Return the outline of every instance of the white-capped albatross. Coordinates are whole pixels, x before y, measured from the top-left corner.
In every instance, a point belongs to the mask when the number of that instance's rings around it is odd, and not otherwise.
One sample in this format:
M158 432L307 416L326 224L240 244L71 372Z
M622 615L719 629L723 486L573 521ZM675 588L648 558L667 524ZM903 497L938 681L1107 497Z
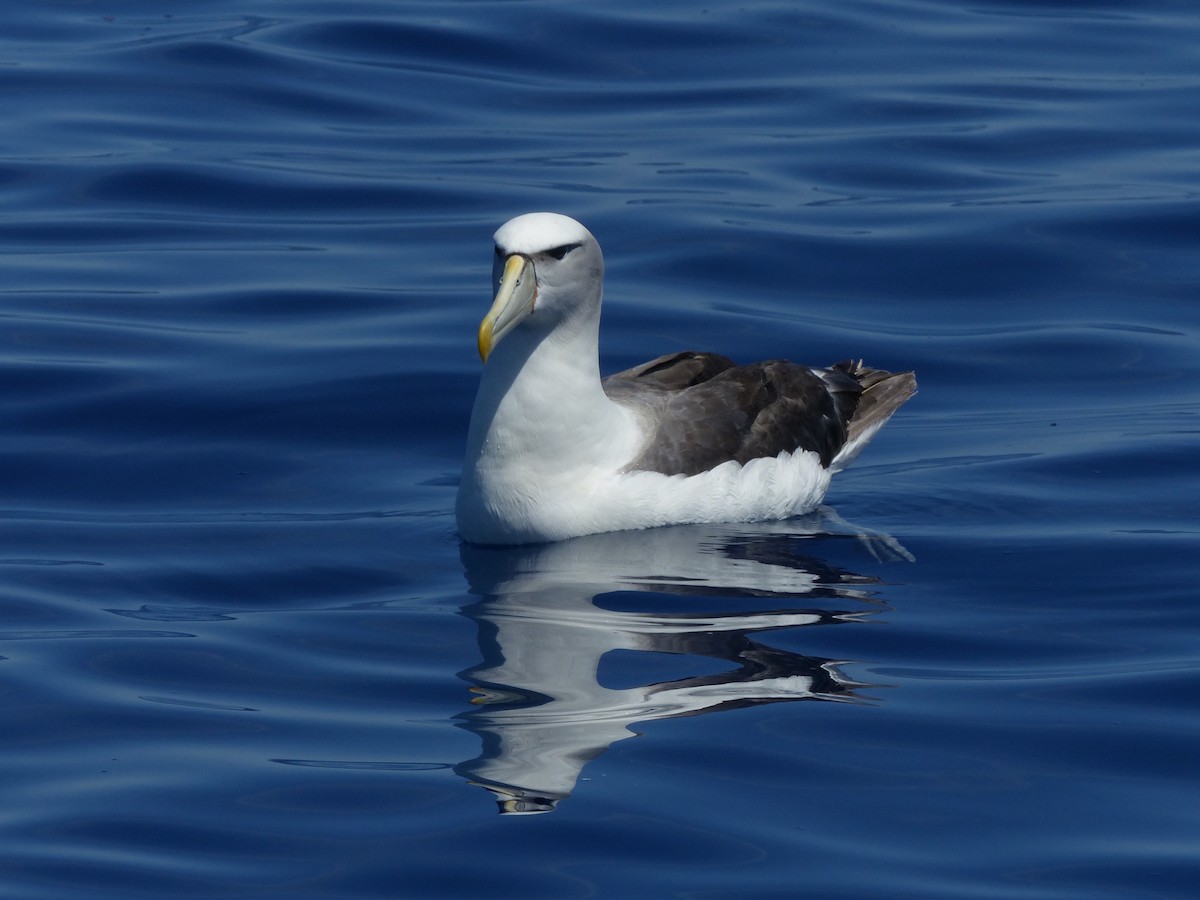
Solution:
M531 213L511 219L495 233L494 302L478 329L478 348L485 365L470 421L466 458L456 502L458 532L467 542L493 544L548 542L593 533L675 524L769 520L807 513L820 504L832 474L847 465L917 386L912 372L894 374L847 361L828 368L809 368L778 359L739 367L721 355L692 352L672 353L602 380L597 357L604 265L599 244L584 226L563 214Z

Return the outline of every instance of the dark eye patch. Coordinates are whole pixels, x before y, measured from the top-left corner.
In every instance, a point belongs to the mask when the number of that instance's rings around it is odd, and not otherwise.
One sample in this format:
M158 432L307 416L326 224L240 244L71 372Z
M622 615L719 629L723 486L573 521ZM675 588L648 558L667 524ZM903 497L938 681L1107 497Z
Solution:
M561 260L570 252L582 246L582 243L572 243L547 250L545 254L557 260Z

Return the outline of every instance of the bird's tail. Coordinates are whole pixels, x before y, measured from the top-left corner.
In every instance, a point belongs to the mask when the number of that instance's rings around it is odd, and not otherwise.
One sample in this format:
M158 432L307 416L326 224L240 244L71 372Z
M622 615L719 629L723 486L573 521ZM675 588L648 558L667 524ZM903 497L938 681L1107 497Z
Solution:
M840 363L833 367L858 381L863 388L855 410L847 425L847 441L832 461L830 468L833 473L842 470L854 460L865 446L900 406L916 393L917 386L914 372L893 373L868 367L860 360Z

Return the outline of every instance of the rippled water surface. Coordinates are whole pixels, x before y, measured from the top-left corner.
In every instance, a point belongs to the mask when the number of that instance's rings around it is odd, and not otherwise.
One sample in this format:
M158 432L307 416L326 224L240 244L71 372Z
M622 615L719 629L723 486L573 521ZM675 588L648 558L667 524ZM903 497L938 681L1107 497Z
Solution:
M854 3L288 2L37 3L9 11L0 50L0 688L0 897L175 897L1186 898L1200 893L1198 513L1200 277L1200 10L1191 3L880 0ZM459 544L451 510L478 367L473 332L489 301L491 232L514 213L553 208L584 220L604 245L609 270L601 365L607 372L684 347L826 364L850 356L919 374L921 390L832 489L818 514L784 524L672 528L500 551Z

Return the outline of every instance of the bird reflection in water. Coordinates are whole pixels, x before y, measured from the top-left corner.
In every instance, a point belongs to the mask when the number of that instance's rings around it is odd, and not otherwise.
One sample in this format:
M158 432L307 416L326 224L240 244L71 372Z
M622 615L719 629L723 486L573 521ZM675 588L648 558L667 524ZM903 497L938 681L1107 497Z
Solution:
M871 589L879 580L837 569L801 552L819 535L858 540L877 561L913 558L891 537L854 530L827 507L803 519L751 525L687 526L593 535L553 544L503 548L462 545L462 556L471 593L482 598L462 612L477 623L483 662L460 675L472 684L473 708L459 716L460 725L481 737L481 755L455 767L459 775L493 792L503 814L547 813L571 793L584 766L618 740L634 737L637 723L773 702L804 700L849 701L865 686L847 679L838 669L839 661L806 656L760 644L751 636L769 630L859 621L885 608ZM629 687L606 687L604 656L618 650L708 657L733 665L724 671Z

